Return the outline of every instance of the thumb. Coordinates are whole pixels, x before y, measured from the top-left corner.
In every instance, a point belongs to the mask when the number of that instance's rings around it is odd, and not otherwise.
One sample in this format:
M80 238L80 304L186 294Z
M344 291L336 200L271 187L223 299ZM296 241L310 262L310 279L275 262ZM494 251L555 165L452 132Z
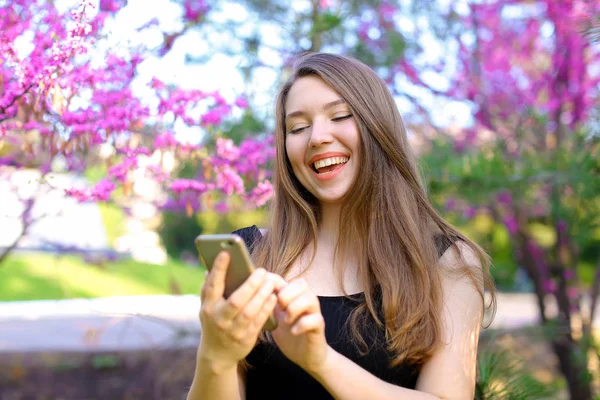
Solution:
M207 276L206 280L203 287L204 300L211 302L217 301L223 297L225 288L225 280L230 261L230 256L226 251L221 251L217 256L214 261L211 269Z

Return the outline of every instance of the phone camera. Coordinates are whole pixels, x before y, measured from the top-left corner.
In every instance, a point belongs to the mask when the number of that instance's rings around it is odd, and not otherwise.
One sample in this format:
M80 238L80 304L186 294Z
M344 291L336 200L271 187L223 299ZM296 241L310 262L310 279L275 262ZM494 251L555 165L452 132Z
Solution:
M221 248L225 249L232 248L230 247L234 246L234 242L231 240L227 240L229 241L225 241L221 242Z

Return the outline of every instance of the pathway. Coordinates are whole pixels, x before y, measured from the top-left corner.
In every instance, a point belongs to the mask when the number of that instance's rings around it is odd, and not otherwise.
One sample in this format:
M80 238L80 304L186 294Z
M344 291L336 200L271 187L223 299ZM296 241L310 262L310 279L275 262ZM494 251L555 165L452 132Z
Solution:
M0 352L79 351L79 352L146 349L160 347L185 346L196 346L199 335L200 325L198 321L199 297L194 295L172 296L115 297L110 298L51 301L7 302L0 304ZM537 308L533 294L500 294L497 314L491 328L514 328L537 324Z

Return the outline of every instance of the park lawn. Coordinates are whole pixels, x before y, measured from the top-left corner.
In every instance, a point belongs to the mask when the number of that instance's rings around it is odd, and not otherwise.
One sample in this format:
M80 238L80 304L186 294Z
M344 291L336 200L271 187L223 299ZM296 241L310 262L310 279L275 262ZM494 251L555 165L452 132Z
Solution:
M53 255L44 254L18 255L9 256L0 266L0 301L13 301L51 299L90 298L114 296L173 294L198 294L205 275L203 269L172 260L165 266L148 264L129 260L109 262L99 266L85 263L81 257L67 255L58 257Z

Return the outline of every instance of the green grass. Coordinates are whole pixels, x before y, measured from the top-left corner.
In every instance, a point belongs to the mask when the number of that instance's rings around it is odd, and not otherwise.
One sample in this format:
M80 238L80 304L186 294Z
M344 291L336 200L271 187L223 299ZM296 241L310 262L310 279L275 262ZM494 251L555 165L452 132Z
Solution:
M192 267L178 261L171 261L165 266L154 265L128 260L107 263L101 266L86 264L80 257L70 256L58 256L44 255L12 255L0 265L0 301L11 301L47 299L89 298L113 296L165 294L198 294L205 275L203 269Z
M114 247L116 239L124 234L126 230L125 227L125 214L121 208L114 204L101 203L97 203L105 229L108 241L111 247Z

